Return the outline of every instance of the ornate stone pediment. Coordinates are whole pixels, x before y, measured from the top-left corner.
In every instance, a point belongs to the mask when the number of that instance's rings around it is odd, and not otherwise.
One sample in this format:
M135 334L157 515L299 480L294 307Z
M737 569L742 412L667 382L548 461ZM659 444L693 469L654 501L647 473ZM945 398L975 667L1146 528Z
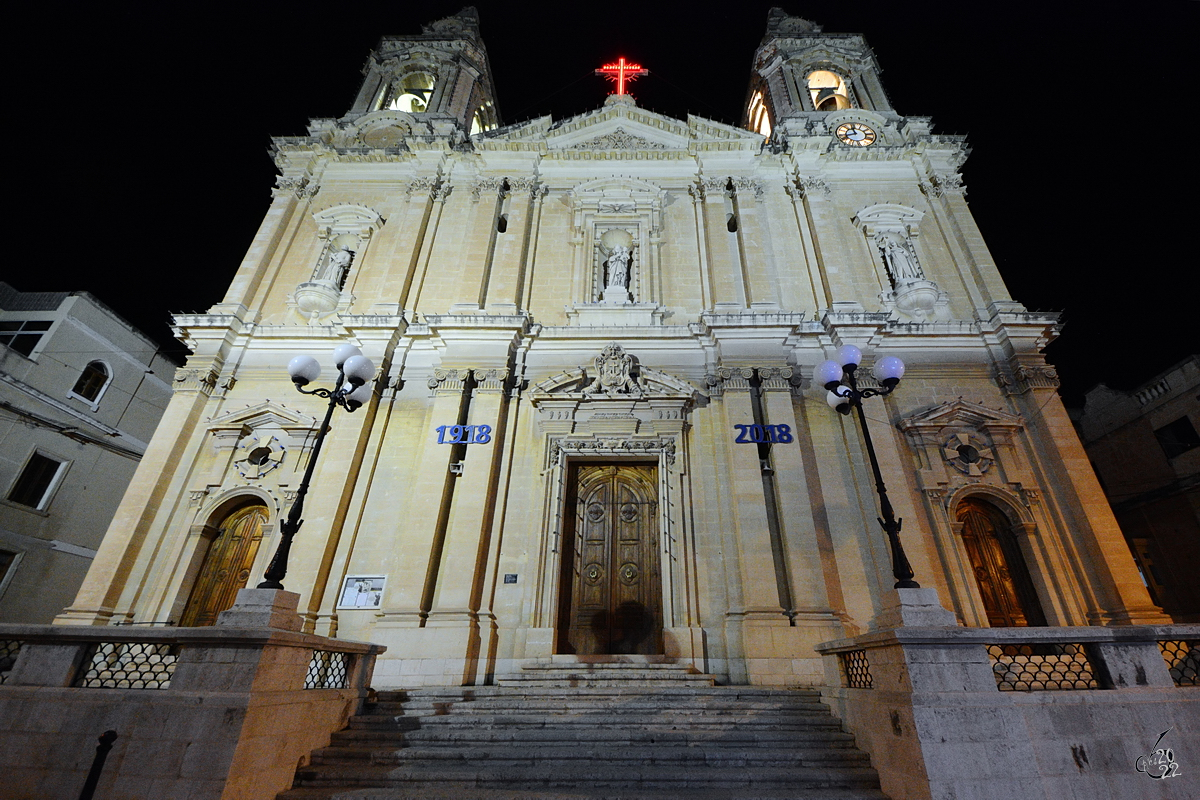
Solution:
M535 406L539 399L568 396L584 399L632 399L667 396L694 398L699 396L699 391L690 384L667 373L642 366L634 356L627 354L619 344L614 342L607 345L595 359L592 367L568 370L543 380L532 387L531 394Z
M295 411L272 401L268 400L258 404L224 414L209 420L207 427L214 438L214 444L218 449L235 447L245 437L262 431L278 431L286 436L285 445L289 442L294 446L304 447L310 439L315 438L318 421L314 418Z
M628 132L622 127L617 127L614 131L577 144L571 145L570 149L581 150L626 150L667 149L667 144L656 142Z
M690 384L666 373L644 367L615 342L605 347L597 357L592 367L568 370L541 381L530 390L530 401L539 412L539 425L546 433L591 436L677 435L683 431L688 413L700 400L702 394Z
M925 443L936 442L943 437L961 432L978 431L986 432L994 442L1005 440L1025 428L1021 416L966 401L960 398L906 418L899 423L897 427L918 442Z

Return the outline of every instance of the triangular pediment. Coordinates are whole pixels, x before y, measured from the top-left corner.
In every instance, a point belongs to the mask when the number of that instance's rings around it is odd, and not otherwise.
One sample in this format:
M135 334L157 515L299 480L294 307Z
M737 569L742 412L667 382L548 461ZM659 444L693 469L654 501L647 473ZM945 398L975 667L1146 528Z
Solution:
M551 395L560 396L583 396L585 390L595 379L594 370L579 368L567 370L542 381L532 387L531 394L535 400ZM659 396L697 396L702 393L689 383L668 373L642 366L639 371L643 384L643 392L640 396L648 398ZM603 394L594 399L606 399Z
M212 418L207 425L210 431L238 431L247 432L264 428L278 428L284 430L310 430L315 428L318 424L316 419L269 400Z
M600 109L558 121L544 117L477 137L476 144L482 149L505 149L513 146L567 155L583 152L684 152L718 145L723 149L745 149L756 152L763 143L763 136L733 126L691 115L684 121L640 108L630 102L608 102Z
M974 403L958 398L911 416L901 421L898 426L901 430L914 435L934 434L949 428L983 430L995 433L1020 431L1024 426L1022 418L1018 415Z
M639 399L656 397L671 397L695 400L701 393L689 383L665 372L642 365L635 355L629 354L617 343L613 342L603 348L591 366L567 370L537 383L530 391L536 405L538 399L546 399L551 396L574 397L589 399L615 398L620 399Z

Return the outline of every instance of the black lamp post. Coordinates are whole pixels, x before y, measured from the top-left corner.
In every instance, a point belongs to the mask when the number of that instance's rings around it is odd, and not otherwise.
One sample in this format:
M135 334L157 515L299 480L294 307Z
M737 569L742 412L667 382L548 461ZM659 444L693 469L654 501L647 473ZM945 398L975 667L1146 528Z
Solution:
M293 358L288 365L288 373L299 392L329 399L327 411L318 433L302 480L286 520L281 523L281 540L264 575L265 579L256 588L283 589L282 580L286 576L288 559L293 538L303 523L301 517L304 499L335 408L339 404L349 412L353 412L370 399L372 388L370 381L374 377L375 367L354 345L344 344L334 350L334 361L339 373L333 390L321 388L310 390L302 388L319 377L321 370L319 362L313 356L303 355Z
M862 356L860 349L852 345L845 345L837 350L837 360L828 360L817 366L814 379L828 390L827 401L829 405L843 415L850 413L852 407L856 409L879 496L882 517L879 521L889 539L895 588L919 588L899 538L902 520L895 518L885 487L862 406L862 399L890 394L897 386L905 370L903 362L893 355L878 359L872 371L881 384L881 389L859 389L854 377Z

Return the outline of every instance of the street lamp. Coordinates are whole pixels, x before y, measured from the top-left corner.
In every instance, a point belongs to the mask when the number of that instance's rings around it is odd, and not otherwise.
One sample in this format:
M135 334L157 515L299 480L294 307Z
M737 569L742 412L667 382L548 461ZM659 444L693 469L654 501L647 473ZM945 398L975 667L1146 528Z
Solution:
M315 442L302 480L286 520L281 523L281 540L264 576L265 580L256 587L262 589L283 589L282 580L286 575L288 558L293 538L303 523L301 517L304 499L335 408L338 404L351 413L369 400L373 389L371 382L376 371L373 364L355 345L343 344L334 349L333 355L338 375L333 389L317 388L309 391L302 388L319 377L321 368L317 359L309 355L296 356L288 363L288 372L298 392L330 399L329 405Z
M842 415L849 414L852 407L856 409L879 496L882 516L879 521L889 539L895 588L920 588L899 539L902 520L896 519L887 494L862 406L863 398L888 395L896 388L906 368L900 358L887 355L876 362L872 371L881 384L881 389L858 389L855 374L862 357L861 351L853 345L844 345L837 350L837 360L827 360L818 365L814 374L815 381L828 389L827 403Z

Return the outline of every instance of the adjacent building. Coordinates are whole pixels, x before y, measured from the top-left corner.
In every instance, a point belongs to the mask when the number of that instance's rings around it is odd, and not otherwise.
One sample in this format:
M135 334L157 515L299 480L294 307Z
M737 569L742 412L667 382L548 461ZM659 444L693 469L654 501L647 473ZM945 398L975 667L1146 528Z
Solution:
M1200 523L1200 357L1192 356L1128 393L1101 385L1089 391L1076 423L1085 447L1154 601L1177 622L1200 622Z
M57 620L60 624L210 624L236 591L263 574L313 449L326 401L297 393L284 366L301 352L321 359L331 386L333 347L351 342L380 366L369 402L355 413L336 412L318 464L284 585L299 593L306 631L388 645L373 678L376 686L485 683L535 657L638 654L671 656L731 683L818 685L826 680L815 645L870 630L892 594L892 567L863 438L855 420L831 411L813 368L847 344L864 352L863 377L882 356L900 356L909 368L896 392L873 401L867 420L915 574L965 626L1121 625L1170 621L1151 600L1066 412L1042 349L1059 334L1057 315L1031 311L1010 295L965 202L965 142L891 106L866 40L774 11L751 66L743 124L658 115L621 92L579 116L503 125L477 16L469 9L410 36L385 37L369 59L360 93L342 118L312 120L306 133L273 140L280 175L272 204L221 302L204 313L175 316L175 331L194 353L175 375L171 400L79 593Z
M48 623L74 598L171 395L172 361L159 352L160 347L87 292L22 292L0 282L0 622Z

